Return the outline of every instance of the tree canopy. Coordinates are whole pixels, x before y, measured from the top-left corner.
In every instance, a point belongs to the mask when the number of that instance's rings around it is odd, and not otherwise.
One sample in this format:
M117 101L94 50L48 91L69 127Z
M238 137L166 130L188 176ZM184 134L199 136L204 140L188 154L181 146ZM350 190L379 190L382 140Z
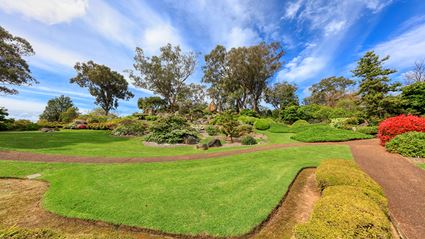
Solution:
M165 46L160 48L160 54L157 56L147 57L142 49L138 47L136 49L136 55L134 58L134 71L129 69L130 78L134 81L135 85L152 91L162 97L167 103L168 109L173 112L178 110L178 98L184 98L184 94L186 85L186 81L189 77L194 72L196 64L196 54L193 52L183 53L180 47L168 44Z
M75 107L70 97L69 97L62 95L60 96L49 100L45 109L41 115L40 114L40 119L49 121L50 122L56 122L61 121L61 115L66 112L67 112L68 109L73 108L78 112L78 108Z
M92 61L89 61L85 63L77 63L73 68L77 71L77 75L69 81L77 84L81 87L87 87L91 95L95 97L95 103L99 105L104 110L106 115L109 115L110 110L118 108L118 99L127 100L135 96L128 90L128 83L122 75L106 66L97 64Z
M34 51L31 45L28 41L23 38L10 34L7 30L0 26L0 93L11 94L17 94L18 91L9 87L10 85L15 86L26 85L30 85L34 83L38 83L32 76L29 66L24 57L34 55Z
M338 101L346 96L348 87L354 85L354 81L341 76L339 77L332 76L332 77L325 78L310 87L311 95L306 101L311 104L316 104L325 105L329 106L334 107Z
M160 109L166 106L167 102L161 98L157 96L150 96L152 97L139 98L138 101L138 108L144 111L142 112L145 113L146 113L150 115L153 114L157 113Z
M270 87L266 89L265 94L265 99L266 103L270 103L275 109L284 109L289 106L293 105L297 105L299 104L299 100L297 94L296 96L297 87L295 84L291 84L287 82L280 82L282 83L277 83Z

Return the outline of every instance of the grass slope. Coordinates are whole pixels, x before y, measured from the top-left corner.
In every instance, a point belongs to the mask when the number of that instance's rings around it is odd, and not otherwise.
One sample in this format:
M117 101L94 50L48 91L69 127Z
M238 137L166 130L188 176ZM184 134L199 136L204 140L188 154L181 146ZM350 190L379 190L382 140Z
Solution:
M235 149L235 147L213 148L207 151L199 150L192 146L181 146L165 148L152 147L143 145L143 138L139 137L116 137L111 135L109 131L75 130L65 130L60 132L48 133L44 133L35 131L19 132L0 132L0 150L9 150L33 152L38 153L85 156L110 157L144 157L193 154L209 152L222 151Z
M45 194L43 205L49 210L64 216L100 220L114 223L145 227L173 233L196 234L207 234L217 236L234 236L244 234L265 219L287 190L290 183L301 168L309 166L317 166L321 159L336 158L351 159L351 154L348 146L306 146L259 152L229 157L202 160L161 163L129 164L83 164L39 163L0 161L0 176L22 176L41 172L43 179L50 181L50 190Z

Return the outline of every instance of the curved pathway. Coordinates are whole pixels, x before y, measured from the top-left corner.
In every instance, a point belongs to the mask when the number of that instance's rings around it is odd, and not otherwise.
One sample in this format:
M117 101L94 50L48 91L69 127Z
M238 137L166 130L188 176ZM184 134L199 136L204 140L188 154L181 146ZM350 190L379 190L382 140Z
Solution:
M177 156L154 157L138 158L122 158L86 157L55 155L33 154L35 153L8 151L0 151L0 159L5 160L31 161L46 162L67 162L90 163L127 163L150 162L158 162L182 160L189 160L213 158L267 150L310 145L349 145L354 158L361 168L382 186L389 201L390 211L395 222L404 237L410 239L420 239L425 238L425 171L417 167L407 159L399 155L389 153L385 151L384 147L380 146L377 139L371 140L363 140L335 143L305 143L283 144L263 145L249 148L227 151Z

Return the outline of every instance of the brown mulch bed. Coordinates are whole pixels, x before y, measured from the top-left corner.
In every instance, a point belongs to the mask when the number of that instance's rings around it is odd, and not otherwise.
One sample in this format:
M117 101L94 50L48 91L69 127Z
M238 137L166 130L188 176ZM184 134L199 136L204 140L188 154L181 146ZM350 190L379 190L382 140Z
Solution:
M138 228L112 225L107 223L67 218L48 212L41 207L42 196L48 188L48 183L36 180L10 179L0 179L0 225L4 227L18 226L24 228L47 228L63 234L68 238L172 238L172 236L163 235L154 232L150 233ZM266 221L259 226L251 233L240 238L292 238L292 228L298 223L306 221L309 216L315 201L320 197L315 181L315 169L309 168L301 171L293 182L291 186L279 205L275 208ZM185 238L185 236L176 236L179 238Z

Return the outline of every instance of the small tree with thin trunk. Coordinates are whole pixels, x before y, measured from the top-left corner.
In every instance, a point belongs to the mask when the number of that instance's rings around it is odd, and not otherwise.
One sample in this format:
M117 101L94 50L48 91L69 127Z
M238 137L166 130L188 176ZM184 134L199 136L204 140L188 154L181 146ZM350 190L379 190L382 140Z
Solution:
M95 103L99 105L104 111L107 116L111 110L118 108L118 99L127 100L135 96L128 90L128 83L122 75L106 66L97 64L92 61L88 61L87 63L78 63L73 67L77 72L77 76L71 79L70 82L78 84L81 87L87 87L91 95L95 97Z

